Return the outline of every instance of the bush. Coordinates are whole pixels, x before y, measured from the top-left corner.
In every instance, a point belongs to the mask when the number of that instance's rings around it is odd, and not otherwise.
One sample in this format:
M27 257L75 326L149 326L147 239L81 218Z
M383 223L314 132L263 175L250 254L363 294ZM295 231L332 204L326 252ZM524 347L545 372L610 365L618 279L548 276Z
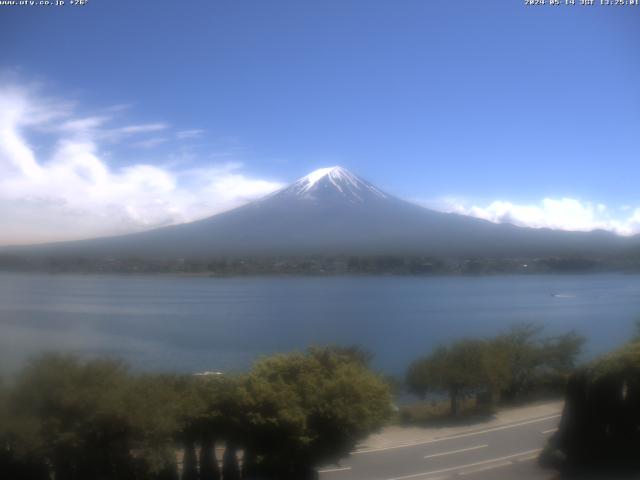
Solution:
M0 478L43 480L54 477L58 480L177 480L176 453L183 449L183 475L184 479L217 480L220 476L214 449L216 440L227 444L222 471L226 478L242 478L235 450L244 450L245 476L268 473L269 478L300 480L313 477L316 463L335 459L347 454L359 440L381 426L391 414L391 399L387 383L366 367L371 355L357 348L312 348L305 354L278 355L259 361L247 376L132 375L123 363L107 360L81 361L73 356L45 355L31 362L21 373L12 387L0 389Z
M565 407L557 434L551 439L542 460L564 470L582 472L589 471L603 471L609 474L616 471L625 471L640 475L640 385L640 343L634 343L598 360L571 376L568 384Z

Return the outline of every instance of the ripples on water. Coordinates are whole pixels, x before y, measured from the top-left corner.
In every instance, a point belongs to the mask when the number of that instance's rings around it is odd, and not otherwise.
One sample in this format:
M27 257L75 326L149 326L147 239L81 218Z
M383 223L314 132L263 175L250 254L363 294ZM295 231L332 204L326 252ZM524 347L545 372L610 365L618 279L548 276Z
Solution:
M233 371L246 369L254 359L262 355L324 343L358 344L376 353L375 366L391 373L401 373L409 362L441 342L458 337L492 335L518 322L543 322L550 334L575 329L588 336L588 355L595 355L626 341L632 331L634 319L640 318L640 275L552 275L468 277L321 277L184 278L180 277L72 275L0 274L0 369L10 372L27 357L41 351L60 350L87 356L110 356L123 358L136 369L189 371L210 370Z

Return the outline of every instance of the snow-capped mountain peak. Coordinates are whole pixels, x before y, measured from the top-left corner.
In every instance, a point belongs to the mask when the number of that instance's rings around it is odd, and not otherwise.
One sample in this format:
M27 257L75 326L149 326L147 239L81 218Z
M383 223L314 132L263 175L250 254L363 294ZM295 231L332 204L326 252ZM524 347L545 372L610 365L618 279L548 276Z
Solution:
M308 189L312 188L315 184L323 178L327 176L331 177L332 176L340 177L344 171L345 177L351 175L347 170L339 166L334 166L332 167L327 167L318 169L301 178L295 183L303 183L305 184L304 188Z
M360 178L341 166L334 166L318 169L301 178L285 189L283 193L292 194L299 197L312 198L318 198L318 196L336 194L344 197L351 201L362 202L368 197L373 196L380 199L388 198L386 194L371 184Z
M455 258L538 258L591 255L601 257L628 253L640 245L639 238L625 238L595 233L564 232L521 228L509 225L497 225L480 219L429 210L386 194L364 180L341 167L330 167L314 171L285 188L264 198L229 211L191 223L166 227L150 231L114 237L30 247L0 253L33 254L35 259L58 255L62 258L148 258L154 261L179 258L262 258L305 255L410 255ZM416 272L421 271L423 265L416 265Z

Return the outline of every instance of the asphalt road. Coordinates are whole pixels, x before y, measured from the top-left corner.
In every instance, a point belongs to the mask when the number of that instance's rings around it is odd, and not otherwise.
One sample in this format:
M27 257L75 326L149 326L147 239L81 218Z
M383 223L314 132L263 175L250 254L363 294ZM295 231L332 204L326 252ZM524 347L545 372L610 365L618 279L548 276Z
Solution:
M325 467L319 470L321 480L430 480L454 478L467 478L471 480L547 480L553 477L553 473L537 467L536 459L547 438L556 428L561 415L552 415L494 427L480 428L462 433L410 444L356 451L346 458L338 465Z

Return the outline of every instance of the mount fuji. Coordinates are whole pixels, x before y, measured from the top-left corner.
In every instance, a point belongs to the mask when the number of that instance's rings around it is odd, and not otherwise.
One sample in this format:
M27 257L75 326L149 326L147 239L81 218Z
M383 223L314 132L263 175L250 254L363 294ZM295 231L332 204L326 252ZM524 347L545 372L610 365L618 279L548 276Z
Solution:
M45 255L160 258L199 258L231 256L342 254L411 254L465 257L532 257L548 255L606 255L639 243L637 238L624 238L605 231L576 232L523 228L507 224L496 224L472 217L430 210L392 196L342 167L337 166L316 170L281 190L238 208L198 221L122 236L17 248L11 251Z

